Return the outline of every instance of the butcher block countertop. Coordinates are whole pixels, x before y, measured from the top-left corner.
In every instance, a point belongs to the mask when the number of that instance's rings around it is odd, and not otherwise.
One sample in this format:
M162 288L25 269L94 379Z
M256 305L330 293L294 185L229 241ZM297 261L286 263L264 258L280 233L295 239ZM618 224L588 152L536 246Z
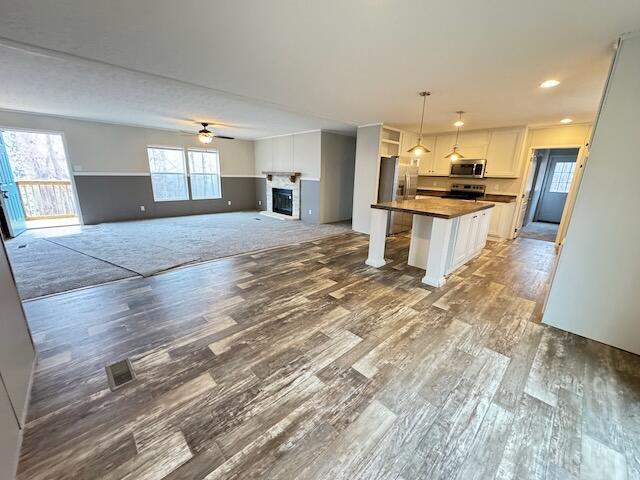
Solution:
M494 207L493 203L469 200L446 199L435 197L418 199L393 201L371 204L372 208L434 217L448 219L452 219Z

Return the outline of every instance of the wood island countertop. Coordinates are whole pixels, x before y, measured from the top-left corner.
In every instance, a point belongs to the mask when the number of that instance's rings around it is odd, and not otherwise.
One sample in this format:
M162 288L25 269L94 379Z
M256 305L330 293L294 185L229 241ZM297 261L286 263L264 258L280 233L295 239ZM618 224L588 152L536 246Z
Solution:
M435 197L428 198L394 201L371 204L371 208L408 213L447 219L452 219L494 207L493 203L469 200L450 199L446 199Z

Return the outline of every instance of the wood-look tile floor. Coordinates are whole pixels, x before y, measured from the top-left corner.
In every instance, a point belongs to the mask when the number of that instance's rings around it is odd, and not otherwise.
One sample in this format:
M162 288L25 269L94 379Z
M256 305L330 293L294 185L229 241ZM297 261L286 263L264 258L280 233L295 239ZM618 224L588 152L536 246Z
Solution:
M19 468L19 479L386 479L640 479L640 357L539 324L541 305L554 259L552 243L526 239L488 246L482 255L451 277L442 289L427 288L420 283L421 272L406 265L408 239L391 238L386 249L391 262L380 270L364 266L368 239L354 233L186 268L153 277L132 279L26 303L26 309L40 353ZM105 365L130 356L137 374L136 381L113 393L108 387Z

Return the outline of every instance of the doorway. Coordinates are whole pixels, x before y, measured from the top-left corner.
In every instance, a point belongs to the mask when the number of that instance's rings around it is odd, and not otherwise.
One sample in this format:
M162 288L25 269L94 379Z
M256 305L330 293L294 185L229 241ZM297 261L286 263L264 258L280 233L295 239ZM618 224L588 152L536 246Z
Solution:
M519 234L523 237L555 242L568 195L575 172L579 148L554 148L552 149L536 149L533 153L532 162L525 195L526 205L524 216Z
M76 225L80 223L79 213L75 191L71 176L63 136L58 133L39 132L20 130L0 129L0 206L2 210L1 216L3 233L9 237L14 237L28 229Z

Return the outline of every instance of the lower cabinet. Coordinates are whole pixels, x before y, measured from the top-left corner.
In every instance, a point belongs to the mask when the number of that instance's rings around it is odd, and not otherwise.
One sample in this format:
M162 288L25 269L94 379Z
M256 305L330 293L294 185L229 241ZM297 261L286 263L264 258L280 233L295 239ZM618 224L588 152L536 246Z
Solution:
M512 237L511 229L513 221L513 217L515 212L516 202L506 203L496 202L494 207L488 232L489 236L496 240L504 240Z
M479 254L485 246L494 207L489 209L459 217L454 224L452 235L453 248L450 250L452 253L448 261L448 265L447 272L450 273Z

